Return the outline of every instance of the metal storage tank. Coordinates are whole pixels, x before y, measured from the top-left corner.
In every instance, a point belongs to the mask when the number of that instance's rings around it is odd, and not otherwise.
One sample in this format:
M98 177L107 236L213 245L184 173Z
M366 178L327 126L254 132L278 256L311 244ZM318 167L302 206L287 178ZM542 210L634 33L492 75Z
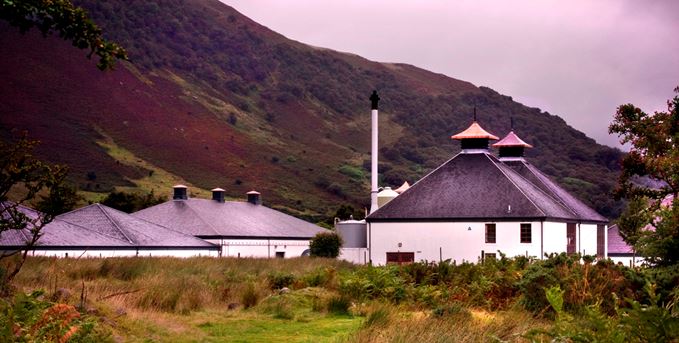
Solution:
M348 220L335 222L335 227L336 231L344 241L343 248L367 248L367 225L365 220L354 220L353 218Z
M391 189L390 187L384 187L382 191L380 191L377 195L378 208L380 208L398 196L399 194Z

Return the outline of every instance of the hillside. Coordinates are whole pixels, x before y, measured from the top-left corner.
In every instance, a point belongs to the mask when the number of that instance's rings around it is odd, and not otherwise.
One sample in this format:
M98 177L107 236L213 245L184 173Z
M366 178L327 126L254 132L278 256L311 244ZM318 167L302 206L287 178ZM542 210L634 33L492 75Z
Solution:
M28 129L32 137L42 140L39 153L50 160L71 166L71 176L83 191L102 192L121 187L155 188L156 193L167 194L167 186L177 179L205 189L221 186L232 197L242 198L249 189L262 191L265 204L278 206L296 215L316 218L331 214L343 202L362 208L369 203L369 94L374 88L380 92L382 185L399 185L405 180L413 182L455 154L460 148L448 137L469 125L473 106L477 106L481 125L500 136L509 131L510 117L515 118L515 131L535 147L527 155L540 168L608 217L618 216L619 206L607 193L614 187L620 151L600 145L558 117L521 104L495 91L407 65L372 62L358 56L309 46L286 38L258 24L216 0L110 1L77 1L106 32L107 37L126 46L132 63L120 63L114 72L102 73L82 57L85 53L56 38L43 38L34 31L22 36L16 29L0 24L0 79L0 135L8 138L12 129Z

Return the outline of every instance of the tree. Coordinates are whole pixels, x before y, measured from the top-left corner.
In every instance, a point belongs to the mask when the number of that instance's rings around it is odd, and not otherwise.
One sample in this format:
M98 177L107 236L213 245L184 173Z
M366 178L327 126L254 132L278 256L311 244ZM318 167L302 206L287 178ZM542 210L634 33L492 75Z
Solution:
M29 140L25 133L10 143L0 142L0 238L4 234L13 234L9 231L22 231L27 237L25 244L25 249L11 252L0 252L0 259L6 260L6 270L0 270L4 274L5 282L10 281L19 272L25 261L29 250L36 244L41 235L42 228L52 220L61 207L53 205L64 201L59 199L65 194L61 191L67 172L67 168L57 165L49 165L35 158L32 153L33 149L38 142ZM47 204L44 208L45 212L37 212L23 206L35 200L40 192L46 192L47 196L42 196L42 203ZM16 255L23 252L19 258L9 262L7 257Z
M310 256L321 257L335 258L339 255L339 251L343 243L342 239L337 233L332 231L326 232L321 232L315 235L312 239L310 243Z
M124 48L103 38L101 29L90 20L85 10L73 5L69 0L0 0L0 19L7 21L11 25L17 27L23 34L35 26L45 37L55 33L64 39L71 41L74 46L80 49L89 49L88 59L97 54L99 60L97 67L102 70L111 69L117 59L127 60L127 54Z
M100 203L127 213L135 212L145 208L159 204L167 200L160 196L155 196L153 191L143 195L142 194L121 192L113 191L107 195L107 197Z
M627 210L619 221L621 233L628 243L633 244L639 254L645 256L652 265L663 266L679 263L679 86L674 90L677 95L667 102L668 108L667 112L657 112L648 114L631 104L622 105L618 108L613 122L609 128L609 132L618 134L621 138L621 143L631 143L632 147L629 153L622 159L622 170L616 191L616 197L625 197L631 200Z

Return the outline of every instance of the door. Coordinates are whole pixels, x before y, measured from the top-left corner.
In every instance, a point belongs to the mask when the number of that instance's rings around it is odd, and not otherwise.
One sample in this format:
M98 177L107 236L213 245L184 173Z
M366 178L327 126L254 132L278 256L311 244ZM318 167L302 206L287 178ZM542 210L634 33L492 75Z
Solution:
M576 223L567 223L567 254L574 254L576 251Z
M414 263L414 252L387 252L386 255L387 260L387 264L409 264Z

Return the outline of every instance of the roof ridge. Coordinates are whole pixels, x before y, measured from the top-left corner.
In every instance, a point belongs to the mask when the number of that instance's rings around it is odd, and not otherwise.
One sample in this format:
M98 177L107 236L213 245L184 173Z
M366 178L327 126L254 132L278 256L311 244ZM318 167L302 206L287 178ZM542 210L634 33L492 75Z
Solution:
M208 221L206 221L198 211L197 211L190 205L188 200L186 200L187 208L192 211L201 222L211 228L215 235L219 234L218 230ZM202 200L206 200L208 199L204 199Z
M129 242L133 244L138 244L132 240L124 231L118 224L107 212L102 206L101 204L97 203L95 204L97 207L115 227Z
M531 173L532 174L536 176L537 180L543 184L543 185L549 189L551 189L550 185L546 184L535 172L531 166L528 162L524 160L523 163ZM574 209L570 206L562 199L555 193L554 194L556 197L555 201L557 201L572 212L579 218L580 216L575 209ZM548 176L544 175L542 175L546 177Z
M488 159L510 182L526 199L546 217L547 216L544 210L535 203L507 174L499 165L488 156L488 154L485 154Z
M121 242L126 243L125 241L118 238L98 231L92 230L85 226L71 222L67 220L60 218L58 220L68 224L69 225L75 226L77 227L93 233L109 238L121 241ZM53 221L49 223L53 223L56 221Z
M542 189L531 181L521 175L521 174L505 164L501 161L498 162L510 171L516 174L516 175L535 187L536 190L563 207L563 208L569 212L579 221L581 221L580 215L573 209L565 204L561 199L556 198L547 192ZM566 219L568 218L563 218Z
M425 179L429 176L445 166L450 162L463 153L459 152L458 153L437 167L418 180L413 183L408 190L413 189L419 183ZM375 212L371 213L369 213L367 217L368 217L386 207L388 207L391 202L390 200L389 202L378 208Z
M131 215L132 218L157 226L158 226L171 232L180 234L185 236L194 238L199 239L192 235L179 231L170 228L165 226L158 223L152 222L143 218ZM202 217L201 220L202 222Z

